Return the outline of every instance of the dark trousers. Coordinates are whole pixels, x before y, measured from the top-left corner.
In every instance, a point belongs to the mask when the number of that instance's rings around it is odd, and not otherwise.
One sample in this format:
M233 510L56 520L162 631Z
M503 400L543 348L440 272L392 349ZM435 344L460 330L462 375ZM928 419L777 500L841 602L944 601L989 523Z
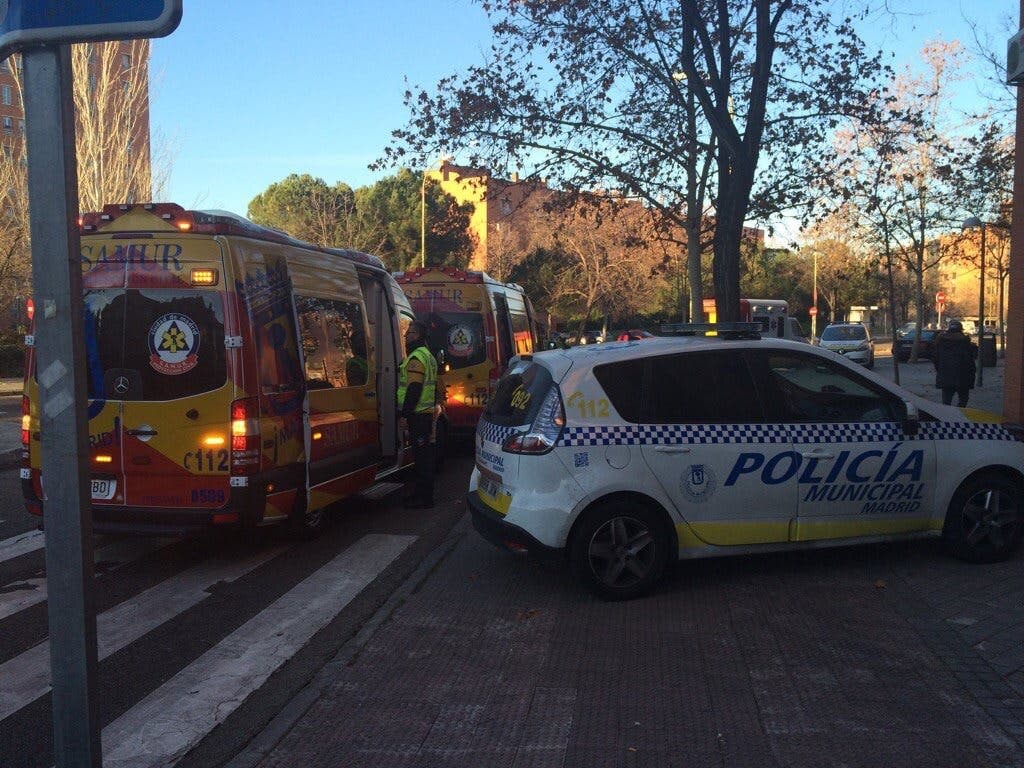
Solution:
M964 407L968 404L970 386L964 386L962 387L942 387L942 402L947 405L951 405L954 392L958 394L958 407Z
M417 414L408 419L411 440L413 448L415 465L414 470L414 496L421 501L433 502L436 458L435 459L436 446L431 440L433 417L431 413Z

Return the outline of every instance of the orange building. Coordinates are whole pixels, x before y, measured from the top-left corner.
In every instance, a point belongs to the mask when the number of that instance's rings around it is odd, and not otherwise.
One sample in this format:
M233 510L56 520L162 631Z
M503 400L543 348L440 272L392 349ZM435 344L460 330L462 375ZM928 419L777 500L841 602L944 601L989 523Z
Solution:
M937 267L936 292L942 291L947 299L943 317L978 320L979 311L980 265L981 236L979 230L968 230L961 233L945 235L937 240L934 247L940 249L941 259ZM986 232L985 277L985 324L998 327L1001 313L1004 324L1007 316L1006 296L1009 270L1009 232L995 226L988 226Z

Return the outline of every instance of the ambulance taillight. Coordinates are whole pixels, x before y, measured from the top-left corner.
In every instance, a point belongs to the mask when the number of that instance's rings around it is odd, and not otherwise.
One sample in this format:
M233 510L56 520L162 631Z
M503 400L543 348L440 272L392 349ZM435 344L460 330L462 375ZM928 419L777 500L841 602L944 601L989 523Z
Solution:
M231 408L231 471L233 475L252 474L258 470L260 459L260 441L259 406L257 398L246 398L233 401Z
M24 449L28 449L30 442L30 402L27 395L23 395L21 403L21 444Z

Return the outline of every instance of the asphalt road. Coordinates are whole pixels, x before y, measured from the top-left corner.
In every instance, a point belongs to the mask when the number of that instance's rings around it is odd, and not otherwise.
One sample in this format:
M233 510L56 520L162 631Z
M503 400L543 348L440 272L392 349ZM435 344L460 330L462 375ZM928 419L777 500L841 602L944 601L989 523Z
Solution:
M144 714L148 705L170 714L182 702L175 685L210 692L210 678L233 681L242 688L213 693L229 701L214 701L208 713L192 700L179 715L182 723L204 713L184 748L195 765L218 765L239 750L358 630L427 554L435 550L464 511L463 495L472 460L466 451L450 459L439 481L439 505L430 512L404 510L398 488L381 500L351 499L332 510L330 527L316 542L293 541L270 528L245 537L213 536L178 538L96 536L94 541L96 564L95 594L101 662L96 697L104 729L105 765L148 765L133 751L133 738L155 719ZM38 522L21 509L16 469L0 472L0 698L0 764L5 768L52 765L51 699L47 692L48 664L45 561L41 534L32 532ZM175 722L166 726L167 732L188 730ZM215 727L226 716L231 725Z

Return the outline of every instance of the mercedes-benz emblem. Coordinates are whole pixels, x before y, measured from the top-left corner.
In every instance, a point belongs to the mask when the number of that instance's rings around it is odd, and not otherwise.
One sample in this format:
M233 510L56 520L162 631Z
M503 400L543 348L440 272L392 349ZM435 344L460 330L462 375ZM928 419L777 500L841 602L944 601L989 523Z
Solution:
M118 394L126 394L130 389L130 382L127 376L119 376L115 379L114 386L115 392Z

